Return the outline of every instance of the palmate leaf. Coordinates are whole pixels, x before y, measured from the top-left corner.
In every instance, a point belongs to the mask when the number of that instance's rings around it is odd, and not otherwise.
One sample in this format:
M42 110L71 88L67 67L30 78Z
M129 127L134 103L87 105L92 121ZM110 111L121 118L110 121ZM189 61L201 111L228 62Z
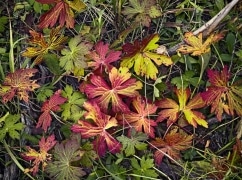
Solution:
M90 52L88 55L91 61L88 62L88 66L93 68L93 70L98 70L98 68L101 74L103 71L104 70L108 72L111 71L112 67L113 67L110 63L114 62L120 59L121 53L121 51L119 51L109 50L109 44L104 44L104 42L100 41L95 45L94 49L96 50Z
M155 64L159 66L162 64L167 65L165 66L172 65L173 63L171 59L171 58L167 56L162 54L158 54L154 52L159 46L160 45L156 44L158 42L159 38L158 34L154 34L146 38L141 41L137 40L135 40L133 44L129 43L127 43L122 47L125 54L123 58L122 57L121 67L128 67L129 69L133 67L134 65L134 70L137 75L145 76L148 78L154 79L154 81L157 77L158 70Z
M103 112L108 112L109 104L110 102L112 107L113 112L128 112L129 110L128 106L122 101L122 98L127 97L134 97L138 95L138 90L142 88L142 83L133 78L131 78L131 73L129 73L128 68L124 67L117 69L114 66L109 74L109 78L110 84L102 77L100 76L92 75L90 78L90 84L86 84L83 89L83 90L87 95L87 96L90 100L94 100L100 107Z
M157 138L154 140L149 143L151 143L151 147L156 149L154 155L156 164L159 165L163 159L166 153L167 154L176 160L180 158L180 151L186 150L187 149L191 147L192 140L193 136L191 135L182 134L178 132L177 133L177 128L176 128L172 130L162 139L163 138ZM158 147L158 151L157 149Z
M128 127L132 126L131 127L135 128L136 131L140 132L144 132L148 135L153 138L155 137L154 132L154 127L158 126L157 125L157 123L153 120L150 119L149 116L156 112L157 108L157 106L153 104L146 102L146 100L140 96L138 96L133 100L132 105L133 109L134 107L134 111L129 112L122 114L118 116L117 117L120 123L127 125Z
M42 127L44 130L46 132L51 123L52 120L51 115L51 111L55 112L61 110L60 105L64 103L67 99L61 96L61 90L58 90L47 100L43 103L41 110L42 114L39 117L38 122L36 126L36 128Z
M1 117L0 120L0 141L2 141L5 137L7 134L13 139L20 139L20 135L19 131L20 131L24 128L24 124L20 122L19 123L20 117L20 115L18 114L13 115L8 113L6 113L5 116Z
M54 5L50 10L43 14L40 18L40 22L38 26L38 27L42 29L44 28L53 27L59 20L59 24L62 28L64 25L68 28L74 28L74 13L72 9L77 10L75 11L79 12L83 11L86 7L86 5L80 0L75 0L71 1L67 0L35 0L38 2L44 4L54 4Z
M45 168L47 164L47 162L51 160L51 154L48 153L49 150L53 148L56 143L55 137L54 135L50 135L50 136L46 138L42 137L40 141L39 142L39 151L37 151L28 146L26 147L28 151L21 154L21 155L25 160L29 161L33 161L32 164L32 168L29 168L25 169L25 172L32 172L34 176L36 175L39 170L40 163L42 163L42 170L44 171Z
M40 85L36 84L36 80L31 80L30 78L39 70L35 69L18 69L13 73L9 73L6 77L2 85L0 85L0 96L2 96L2 100L4 104L5 103L11 100L16 95L18 96L20 100L25 100L23 101L28 102L29 99L28 92L33 91L37 88L39 88L39 86Z
M105 114L101 112L99 107L96 103L92 102L85 102L83 106L87 111L85 115L84 114L85 120L80 120L79 119L78 124L73 125L71 128L72 131L76 133L80 133L82 137L83 138L88 139L86 138L96 137L94 141L93 142L94 148L99 156L103 156L106 152L107 148L111 153L116 153L120 151L121 145L107 130L113 127L114 127L118 126L118 122L115 118ZM87 121L87 120L91 120L92 122Z
M78 161L82 158L80 147L80 142L76 136L72 136L71 139L56 144L54 150L52 163L51 161L46 167L46 171L51 179L62 180L70 179L73 180L78 180L86 174L82 169L80 166L75 166L74 163Z
M59 27L52 29L48 38L44 38L43 34L39 33L36 32L31 30L29 31L32 37L32 39L30 39L30 42L33 47L27 47L25 52L22 53L23 56L31 58L36 57L34 61L35 64L38 64L42 62L43 60L44 55L48 53L49 51L54 50L60 50L63 48L63 44L66 42L67 38L67 37L62 36L60 32L61 28Z
M118 136L117 138L122 144L122 148L123 148L126 155L126 156L130 156L135 154L135 149L140 150L145 150L147 148L147 144L141 141L146 141L148 138L149 137L145 134L141 132L136 132L135 129L132 129L131 132L131 137L129 138L125 136Z
M200 112L193 109L198 109L204 107L205 103L199 93L188 102L187 102L189 97L191 93L189 89L188 88L186 89L175 89L176 94L178 98L179 104L175 101L171 99L167 98L163 99L164 100L157 101L157 106L162 109L159 113L159 117L157 119L158 123L166 119L168 119L167 124L167 126L169 126L177 121L180 115L184 115L188 123L197 128L197 124L202 125L202 126L207 128L208 127L207 123L204 119L204 115Z
M136 179L140 179L139 175L143 177L143 179L157 178L158 176L158 175L154 169L152 169L154 166L154 160L149 157L149 155L146 156L148 157L142 156L142 157L139 163L138 160L134 158L131 158L131 164L133 168L133 173L137 175L136 178Z
M122 12L125 16L126 14L128 19L134 18L136 23L137 22L140 23L145 26L148 27L150 26L151 18L155 18L160 16L162 15L161 10L161 9L157 4L155 0L148 0L144 1L140 0L129 0L129 5L131 6L126 6Z
M89 53L91 48L92 48L92 44L88 42L85 42L81 36L75 36L74 38L70 39L70 41L68 43L69 48L65 48L61 50L61 54L63 55L60 59L60 66L62 67L68 72L74 73L74 75L78 76L79 75L83 76L84 74L84 68L88 67L87 66L87 61L86 63L87 58L84 56L87 55ZM75 72L81 71L83 73L77 73Z
M184 36L184 41L188 44L182 45L181 45L179 49L177 51L182 53L185 54L190 54L193 56L198 56L210 52L210 46L211 44L216 42L223 38L223 34L211 34L203 43L203 39L202 34L201 32L198 36L193 35L193 33L191 32L187 32Z
M75 91L74 91L72 86L66 85L66 86L62 92L62 97L66 98L68 100L63 104L61 106L62 111L63 109L61 116L64 119L62 120L67 120L67 119L76 121L80 119L83 114L82 110L82 106L85 100L86 100L84 96L81 92Z
M223 112L233 116L235 112L238 116L242 116L242 85L240 84L235 83L231 85L229 85L230 73L227 66L225 66L221 72L214 70L209 69L207 72L210 84L205 92L201 93L201 95L203 99L207 105L211 105L211 113L215 113L217 117L218 120L221 121Z

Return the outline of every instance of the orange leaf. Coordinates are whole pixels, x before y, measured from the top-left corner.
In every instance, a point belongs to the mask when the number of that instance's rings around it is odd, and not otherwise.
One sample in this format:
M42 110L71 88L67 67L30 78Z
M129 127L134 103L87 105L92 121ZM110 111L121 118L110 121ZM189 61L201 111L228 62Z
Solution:
M189 89L188 88L184 90L182 89L175 89L176 94L178 98L179 104L177 104L174 100L167 98L164 99L157 102L158 107L164 109L159 112L159 116L157 119L158 123L166 119L168 119L167 124L168 126L174 123L178 120L179 116L180 115L184 115L189 124L194 125L192 126L197 127L197 124L201 125L207 128L208 127L207 122L203 119L205 118L203 114L199 112L194 110L194 109L198 109L204 107L205 103L201 97L199 93L192 99L187 103L189 97L191 93Z
M51 154L48 154L48 152L56 143L54 134L50 136L45 139L43 136L39 142L39 151L37 151L27 146L27 149L28 151L21 154L21 155L25 160L30 161L28 160L32 161L33 159L32 165L34 166L30 169L26 169L25 172L32 172L34 176L35 176L39 169L39 166L41 162L42 164L42 169L43 171L46 165L47 165L47 161L51 160Z
M15 94L22 100L23 100L26 102L28 102L28 92L31 91L35 91L33 90L39 87L35 80L30 80L30 78L39 70L35 69L18 69L13 73L9 73L5 79L2 85L0 85L0 96L2 96L2 100L5 104L8 101L12 100Z
M159 149L155 151L154 155L157 166L158 165L160 164L165 154L167 154L176 160L180 158L180 151L182 151L188 149L191 145L193 136L191 135L185 135L178 132L177 133L177 128L176 128L172 130L162 139L163 138L157 138L149 143L151 143L153 145L150 147L154 148Z
M144 99L141 98L141 96L137 96L133 101L132 104L134 108L135 112L130 112L122 114L121 114L118 116L119 122L122 122L130 127L130 126L135 128L137 130L135 131L141 132L143 131L151 137L154 138L155 134L154 133L154 127L157 126L156 122L155 122L149 118L149 114L150 115L156 112L157 107L153 104L149 103L146 103Z
M32 37L32 39L30 39L30 43L31 42L33 47L27 47L25 52L22 53L23 56L31 58L36 57L34 61L35 64L38 64L42 62L43 58L43 56L49 52L51 50L59 50L63 48L63 44L67 39L68 38L60 34L60 27L58 27L56 28L51 30L49 38L47 38L45 39L43 35L34 31L30 30L30 33Z
M179 49L177 51L182 53L185 54L190 54L193 56L198 56L206 53L210 51L210 46L211 44L216 42L223 38L223 34L212 34L207 38L205 42L203 42L202 33L201 33L197 36L193 35L193 33L192 32L188 32L183 36L185 37L184 40L187 44L183 45L181 45Z

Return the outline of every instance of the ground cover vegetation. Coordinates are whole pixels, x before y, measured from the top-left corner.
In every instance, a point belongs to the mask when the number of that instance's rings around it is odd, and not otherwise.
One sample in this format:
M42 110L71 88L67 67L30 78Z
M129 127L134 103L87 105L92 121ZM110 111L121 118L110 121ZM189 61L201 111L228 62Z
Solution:
M242 3L238 0L193 0L87 0L15 0L1 3L0 12L0 179L54 179L58 180L99 179L167 179L171 180L182 179L242 179L242 57Z

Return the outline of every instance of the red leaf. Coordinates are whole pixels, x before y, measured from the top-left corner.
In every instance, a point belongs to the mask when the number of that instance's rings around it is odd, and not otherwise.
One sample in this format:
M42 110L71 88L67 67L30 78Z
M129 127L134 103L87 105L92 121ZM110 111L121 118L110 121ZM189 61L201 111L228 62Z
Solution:
M211 105L211 113L215 113L217 117L217 118L220 122L222 119L222 115L224 111L229 115L234 115L234 112L241 116L242 114L242 90L241 86L237 86L236 84L229 85L230 74L226 65L221 72L214 70L209 69L207 72L210 84L211 84L207 89L207 91L202 93L201 95L203 99L207 105Z
M0 97L1 95L4 103L5 103L11 100L14 96L16 94L20 99L26 101L24 102L28 102L29 98L28 97L28 92L31 91L35 91L33 90L39 87L35 80L30 80L30 78L39 70L35 69L18 69L13 73L9 73L5 79L2 85L0 85Z
M54 1L48 0L36 0L37 2L50 4L51 3L55 3L54 7L52 8L41 16L40 18L40 22L38 26L38 27L42 29L44 28L53 27L56 23L59 18L59 23L62 28L66 23L66 27L69 28L74 28L74 14L69 5L69 4L64 1L60 0L52 0Z
M154 138L155 134L154 133L154 127L157 126L156 122L155 122L149 118L150 115L156 112L157 107L153 104L148 103L144 100L146 99L142 99L141 96L137 96L133 101L132 104L135 110L135 112L129 112L118 116L119 122L123 123L136 129L136 131L143 132L143 131L151 137Z
M45 101L42 106L41 111L42 112L44 112L40 115L36 128L42 127L44 130L46 132L51 123L52 119L50 114L52 110L54 112L61 110L59 105L63 104L67 99L63 97L61 97L61 92L62 91L58 90L50 97L50 99Z
M86 102L85 102L83 106L87 111L88 112L84 115L86 120L82 120L78 120L78 124L72 126L71 129L73 132L80 133L82 137L83 138L87 138L96 137L96 138L93 142L95 150L96 150L99 155L99 156L103 156L105 153L107 148L111 153L116 153L120 151L121 145L118 141L111 136L107 130L112 127L114 127L118 125L117 121L115 118L105 114L101 112L99 107L96 103ZM91 120L94 122L92 123L88 121L87 120Z
M113 66L109 64L113 62L114 62L120 59L121 51L117 51L109 50L109 44L104 44L104 42L100 41L94 46L95 50L91 52L88 56L92 61L88 62L88 66L91 67L93 67L94 70L100 69L100 73L101 72L104 70L101 68L105 68L106 71L110 72Z
M152 145L151 147L157 149L158 147L158 150L156 150L154 155L157 166L158 165L160 164L165 154L167 154L176 160L180 158L180 151L186 150L187 149L191 146L192 140L192 135L185 135L178 132L177 133L177 128L176 128L172 130L162 139L163 138L157 138L149 143L153 144Z
M21 155L24 159L28 161L32 161L33 159L33 164L32 162L33 167L29 169L25 169L25 172L32 172L34 176L35 176L39 169L39 166L41 162L42 164L42 169L43 171L46 165L47 165L47 161L51 160L51 154L48 154L48 151L53 148L56 143L54 134L50 136L45 139L43 136L39 142L39 151L37 151L29 147L27 147L27 152L21 154Z
M126 104L122 101L122 97L134 97L138 95L138 94L137 90L142 88L142 83L133 78L131 78L131 73L128 72L128 68L122 67L118 70L114 66L109 74L110 85L106 82L104 78L100 76L92 75L90 79L91 84L86 84L83 88L85 93L87 94L88 98L94 100L100 107L102 111L106 112L108 111L109 103L111 103L113 112L125 112L129 111L129 109Z

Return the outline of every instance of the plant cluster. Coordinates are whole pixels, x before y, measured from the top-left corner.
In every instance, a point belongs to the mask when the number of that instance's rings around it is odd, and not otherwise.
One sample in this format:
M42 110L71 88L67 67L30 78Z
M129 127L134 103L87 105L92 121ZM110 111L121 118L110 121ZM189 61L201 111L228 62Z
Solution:
M242 46L241 21L241 4L229 12L221 26L207 35L203 32L196 33L192 32L201 26L202 21L212 17L229 3L219 0L215 0L215 6L211 8L211 3L203 0L194 2L185 0L176 2L159 0L115 0L111 1L103 0L29 0L22 2L17 1L0 9L0 35L7 31L9 38L0 38L1 45L5 41L8 46L0 46L0 144L4 145L0 149L0 167L7 169L18 165L22 179L75 179L184 179L238 179L242 177L242 81L241 77L242 67ZM18 33L23 33L14 28L21 26L31 28L24 33L29 35L20 39ZM37 24L29 23L28 18L36 19ZM21 19L21 24L16 23L14 16Z

